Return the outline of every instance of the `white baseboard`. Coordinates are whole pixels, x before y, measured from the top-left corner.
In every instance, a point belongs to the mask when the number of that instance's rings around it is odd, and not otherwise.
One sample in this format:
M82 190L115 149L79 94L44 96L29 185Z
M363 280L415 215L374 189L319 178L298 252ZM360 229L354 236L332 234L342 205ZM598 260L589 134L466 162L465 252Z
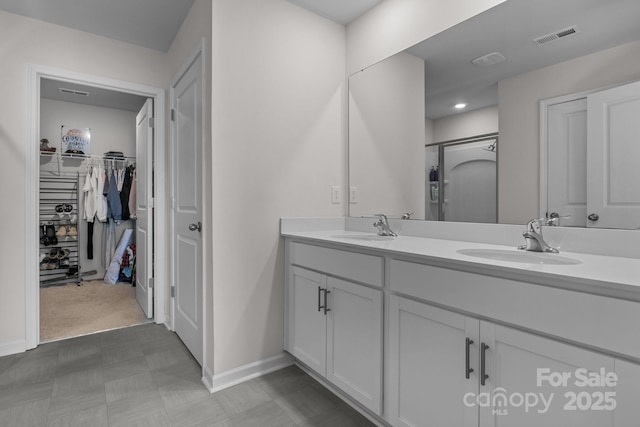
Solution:
M202 382L211 393L213 393L249 380L286 367L294 364L294 358L287 353L283 352L275 356L245 365L223 372L216 374L212 373L206 366L203 370L203 375Z
M25 341L16 341L10 342L0 343L0 357L4 356L9 355L25 352L27 348Z

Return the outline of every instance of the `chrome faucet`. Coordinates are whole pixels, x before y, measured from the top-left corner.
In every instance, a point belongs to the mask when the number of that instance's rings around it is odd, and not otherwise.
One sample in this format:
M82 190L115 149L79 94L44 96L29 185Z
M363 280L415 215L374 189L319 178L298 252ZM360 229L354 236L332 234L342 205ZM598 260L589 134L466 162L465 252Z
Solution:
M553 253L559 253L558 249L549 246L544 240L542 234L542 225L557 225L559 218L549 218L533 219L527 223L527 231L522 234L525 239L525 245L519 246L517 249L529 251Z
M387 216L383 214L376 214L373 216L378 217L378 221L377 221L372 225L378 229L378 235L380 236L397 237L397 234L391 230L389 224Z

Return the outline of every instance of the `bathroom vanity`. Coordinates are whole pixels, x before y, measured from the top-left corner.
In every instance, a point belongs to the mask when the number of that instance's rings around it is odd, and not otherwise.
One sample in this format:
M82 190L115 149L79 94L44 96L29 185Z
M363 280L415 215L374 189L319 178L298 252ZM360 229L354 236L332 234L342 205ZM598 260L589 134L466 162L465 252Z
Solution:
M544 254L519 251L513 246L456 240L402 234L396 238L377 236L375 228L365 232L360 219L347 219L346 227L328 221L308 227L303 222L282 220L282 233L285 238L286 275L285 350L292 354L300 365L325 380L329 387L379 422L397 426L630 426L638 424L640 389L640 260L633 258L563 251L559 254ZM515 226L477 225L498 228L502 232L519 229Z

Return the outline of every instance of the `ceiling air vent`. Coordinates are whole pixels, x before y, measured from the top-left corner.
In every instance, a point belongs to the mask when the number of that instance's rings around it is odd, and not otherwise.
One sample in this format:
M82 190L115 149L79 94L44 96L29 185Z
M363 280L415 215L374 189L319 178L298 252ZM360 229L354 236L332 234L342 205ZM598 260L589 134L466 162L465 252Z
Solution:
M559 30L533 39L533 41L537 46L541 46L548 43L576 34L580 32L579 28L575 25L570 27Z
M71 89L63 88L59 88L59 91L62 93L75 95L84 96L89 96L89 92Z
M505 56L498 52L493 52L477 58L476 58L471 61L474 65L485 67L493 65L502 62L506 60Z

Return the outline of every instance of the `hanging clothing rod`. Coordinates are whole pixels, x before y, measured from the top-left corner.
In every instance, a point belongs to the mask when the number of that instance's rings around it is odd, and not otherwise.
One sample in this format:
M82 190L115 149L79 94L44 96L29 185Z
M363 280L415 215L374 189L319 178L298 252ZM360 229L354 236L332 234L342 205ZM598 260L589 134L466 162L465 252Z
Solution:
M104 160L122 161L131 160L136 160L136 156L125 156L121 158L113 158L108 156L102 155L86 155L80 154L62 153L58 153L40 152L41 156L46 157L57 158L58 160L65 159L93 160L101 161Z

